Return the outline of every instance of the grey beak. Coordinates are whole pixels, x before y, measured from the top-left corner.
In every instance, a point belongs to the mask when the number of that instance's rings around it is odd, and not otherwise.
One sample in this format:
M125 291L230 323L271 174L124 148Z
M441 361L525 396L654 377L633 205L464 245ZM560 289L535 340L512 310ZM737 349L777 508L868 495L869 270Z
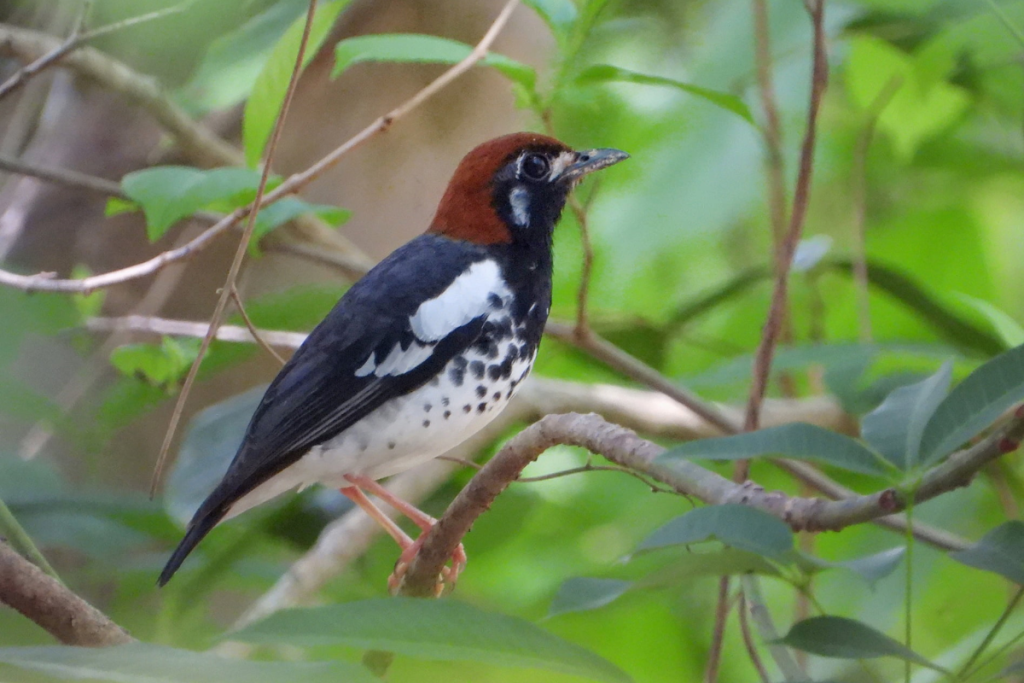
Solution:
M603 148L578 152L576 162L571 165L562 173L561 180L577 180L590 173L607 167L629 158L628 154L620 150L609 148Z

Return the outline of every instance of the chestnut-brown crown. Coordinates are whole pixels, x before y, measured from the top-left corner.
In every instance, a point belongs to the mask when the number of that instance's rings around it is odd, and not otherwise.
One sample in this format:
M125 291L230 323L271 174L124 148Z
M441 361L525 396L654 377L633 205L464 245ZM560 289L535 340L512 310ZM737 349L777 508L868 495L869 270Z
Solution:
M555 138L535 133L521 132L495 138L476 147L462 159L447 187L428 231L454 239L469 241L480 244L496 244L512 242L512 236L509 225L500 217L494 206L494 179L501 169L525 152L541 152L557 154L572 150Z

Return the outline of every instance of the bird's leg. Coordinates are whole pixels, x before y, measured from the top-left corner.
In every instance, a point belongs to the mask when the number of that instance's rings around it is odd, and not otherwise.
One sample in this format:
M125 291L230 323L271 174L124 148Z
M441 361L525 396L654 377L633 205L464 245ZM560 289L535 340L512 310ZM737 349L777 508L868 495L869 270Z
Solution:
M392 506L420 527L424 534L436 524L437 520L409 503L397 497L376 481L368 477L356 475L346 475L345 479L351 483L356 490L366 490ZM389 579L389 587L392 592L396 591L409 565L420 549L424 536L422 534L416 541L406 544L398 542L403 551L396 565L395 571ZM444 569L442 576L445 581L454 584L467 562L464 546L460 543L451 556L452 567ZM379 509L374 506L377 513L383 516ZM373 505L364 495L363 499ZM388 523L395 524L388 518ZM358 504L363 505L353 499Z
M358 486L351 486L339 489L341 493L350 499L382 527L395 541L403 550L413 545L414 541L389 517L372 502Z

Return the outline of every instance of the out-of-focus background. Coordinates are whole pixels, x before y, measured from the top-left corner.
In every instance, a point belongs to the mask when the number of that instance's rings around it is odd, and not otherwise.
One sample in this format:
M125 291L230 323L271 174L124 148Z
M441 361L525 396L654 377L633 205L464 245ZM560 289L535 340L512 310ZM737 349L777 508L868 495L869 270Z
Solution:
M301 192L307 202L345 208L352 217L335 229L319 225L311 251L378 259L425 228L457 160L477 143L517 129L548 130L575 147L617 147L633 157L580 188L595 256L588 301L593 329L664 374L712 400L742 406L771 291L772 235L765 136L751 1L565 0L518 6L492 49L537 71L534 88L494 68L479 66L355 151ZM837 430L876 406L890 389L928 375L952 358L956 378L1024 338L1024 162L1022 45L1013 28L1024 25L1024 3L955 0L829 1L826 16L830 78L821 113L809 212L792 279L791 313L770 396L794 398L793 412L827 401ZM0 289L0 495L68 584L145 641L206 649L313 544L324 525L346 509L342 498L317 490L289 497L215 531L168 589L154 589L155 574L181 533L183 512L198 495L172 464L168 493L149 502L146 491L180 383L198 340L96 330L88 321L134 315L198 322L209 319L237 243L233 234L156 275L81 297ZM560 584L576 576L607 576L648 534L692 505L619 473L593 472L511 487L476 525L465 543L471 560L456 599L534 621L546 615ZM177 11L100 36L89 45L157 84L172 103L241 151L245 101L285 32L305 13L305 0L194 0ZM302 170L442 73L444 65L388 60L355 63L332 79L338 41L373 34L418 33L475 44L502 7L496 0L354 0L339 13L300 82L272 168L283 177ZM39 167L72 170L120 183L127 174L158 166L242 166L185 151L148 108L102 81L57 65L0 99L0 158ZM0 173L0 259L8 271L82 277L135 264L198 234L208 223L181 219L150 241L141 211L111 212L106 194L20 173ZM543 628L602 655L640 681L698 680L711 638L717 579L707 568L687 570L591 612L553 616ZM297 250L307 232L293 226L277 228L247 261L238 288L257 327L308 331L350 283L344 270ZM171 457L224 461L263 386L280 366L256 346L216 342L188 402ZM922 545L915 549L915 649L934 659L963 648L998 616L1007 587ZM812 26L801 0L770 1L770 65L779 112L785 189L791 193L807 120ZM1019 458L1010 456L965 490L944 496L919 510L926 520L972 540L1020 510ZM1 34L18 28L64 40L86 16L85 31L176 5L166 0L0 2ZM870 583L839 569L814 577L815 597L829 613L858 618L894 635L902 629L903 571ZM397 550L382 538L312 596L323 604L382 596ZM574 319L583 256L576 217L568 210L556 233L555 320ZM534 371L543 378L637 386L583 353L548 338ZM524 670L398 657L390 680L521 681ZM900 545L903 539L874 527L858 527L805 539L803 548L829 560L845 560ZM781 626L814 611L785 582L768 580L764 585ZM0 646L49 643L47 634L11 611L0 610ZM756 680L734 622L727 628L722 680ZM536 476L583 465L588 457L577 449L556 448L527 471ZM864 670L839 660L813 659L814 680L872 680ZM438 515L473 472L463 468L427 498L425 508ZM810 493L760 461L751 476L767 488ZM0 79L25 63L17 48L0 46ZM853 265L865 253L871 283L862 291ZM868 479L833 471L847 486L873 491ZM567 674L536 671L534 681L578 681ZM317 654L358 659L357 651L334 646ZM483 449L489 454L520 424ZM883 678L902 669L879 663Z

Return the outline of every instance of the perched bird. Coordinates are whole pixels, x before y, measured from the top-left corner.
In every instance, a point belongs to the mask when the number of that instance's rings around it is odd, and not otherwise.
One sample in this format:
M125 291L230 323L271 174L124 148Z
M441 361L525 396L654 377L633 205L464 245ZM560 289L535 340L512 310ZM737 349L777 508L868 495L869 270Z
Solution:
M444 194L428 231L394 251L348 290L272 381L249 423L243 441L222 480L200 506L158 579L164 586L195 546L219 523L293 488L319 483L339 489L385 527L403 549L399 568L410 561L419 547L371 502L364 490L388 501L426 531L434 519L388 493L377 481L437 457L479 431L507 404L532 367L551 303L552 232L571 190L585 175L625 159L628 155L612 148L576 152L554 138L532 133L517 133L497 138L475 148L461 161ZM460 547L445 578L453 581L466 562Z

